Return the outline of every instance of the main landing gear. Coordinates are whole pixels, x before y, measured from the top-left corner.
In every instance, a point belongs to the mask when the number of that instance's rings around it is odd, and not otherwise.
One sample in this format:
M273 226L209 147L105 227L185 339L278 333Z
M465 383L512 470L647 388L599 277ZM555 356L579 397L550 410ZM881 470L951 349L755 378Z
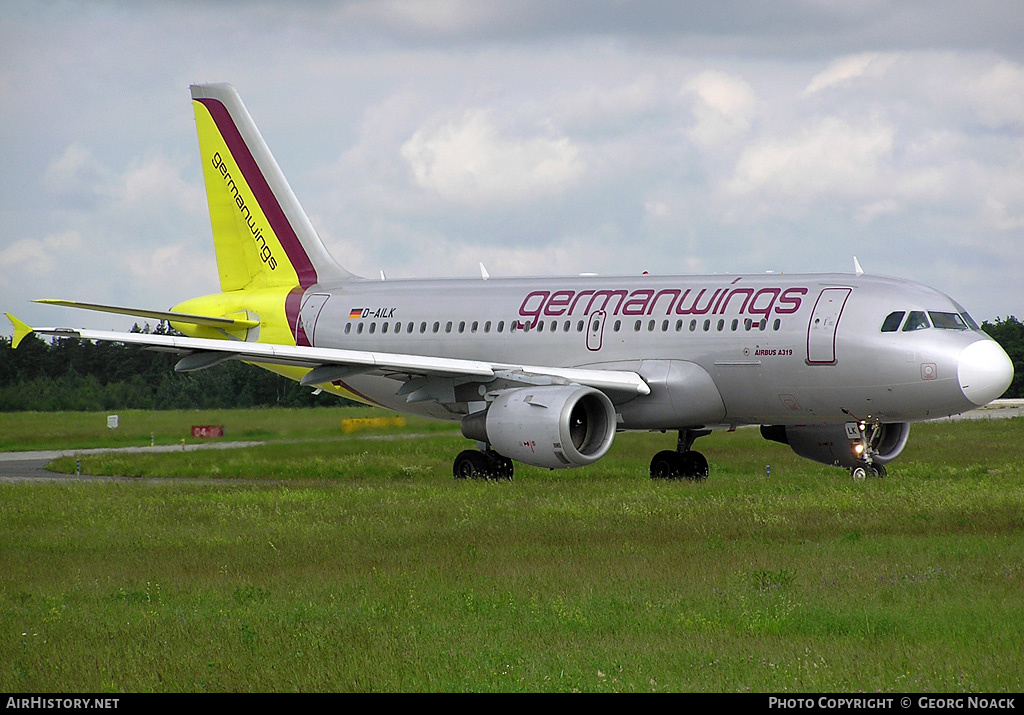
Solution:
M706 458L701 453L691 449L692 445L696 438L710 434L710 430L680 430L675 451L666 450L658 452L651 461L650 470L651 479L668 479L673 480L684 479L694 481L700 481L706 479L709 473L709 467Z
M453 465L453 476L458 479L512 480L514 471L513 461L489 449L485 450L464 450L456 458Z

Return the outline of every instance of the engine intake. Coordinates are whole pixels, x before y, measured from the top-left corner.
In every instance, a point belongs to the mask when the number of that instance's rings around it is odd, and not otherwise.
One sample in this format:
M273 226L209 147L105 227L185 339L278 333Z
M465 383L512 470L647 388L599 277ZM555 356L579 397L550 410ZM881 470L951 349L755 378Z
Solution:
M611 402L605 394L594 388L575 385L517 388L501 393L486 410L469 415L462 420L462 432L468 438L490 444L498 453L520 462L546 468L568 468L588 465L601 458L610 448L615 432L615 413Z
M806 426L791 426L773 425L761 427L761 434L766 439L789 445L799 456L828 465L853 468L867 464L884 465L893 460L902 452L909 436L910 423L895 423L877 424L850 422L845 424Z

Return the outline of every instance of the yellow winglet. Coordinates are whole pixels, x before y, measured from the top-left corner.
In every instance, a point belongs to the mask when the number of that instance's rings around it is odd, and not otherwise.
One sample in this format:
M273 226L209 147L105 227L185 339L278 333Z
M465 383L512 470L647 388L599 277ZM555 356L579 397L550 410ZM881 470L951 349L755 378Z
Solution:
M6 317L10 320L14 328L14 334L12 344L12 348L17 348L23 339L34 332L32 328L11 314L9 313L5 313Z

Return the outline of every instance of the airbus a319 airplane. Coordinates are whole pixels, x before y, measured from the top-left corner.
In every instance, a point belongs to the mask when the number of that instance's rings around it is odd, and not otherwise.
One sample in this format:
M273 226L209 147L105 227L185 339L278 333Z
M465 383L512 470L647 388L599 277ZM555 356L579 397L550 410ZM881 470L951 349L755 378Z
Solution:
M464 435L479 444L454 458L455 477L512 478L513 461L549 468L581 467L605 456L618 430L677 431L676 447L654 454L649 471L652 478L704 479L709 463L692 445L713 430L760 424L763 437L786 444L807 459L848 469L858 478L880 473L905 447L911 422L969 411L1000 396L1012 381L1012 361L955 300L916 282L862 274L858 267L850 274L788 274L533 278L488 278L445 280L367 280L347 272L327 252L234 89L223 83L191 86L221 291L185 301L165 312L56 300L44 302L166 320L185 337L28 326L14 318L15 345L30 333L137 344L181 354L176 371L204 370L230 359L249 362L318 389L401 412L459 421Z

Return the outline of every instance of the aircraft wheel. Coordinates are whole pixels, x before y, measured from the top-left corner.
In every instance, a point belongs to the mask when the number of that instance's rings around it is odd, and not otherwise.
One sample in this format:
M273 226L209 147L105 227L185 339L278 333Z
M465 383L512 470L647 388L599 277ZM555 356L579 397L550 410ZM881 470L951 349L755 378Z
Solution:
M874 477L881 478L887 476L887 471L884 465L872 465L871 470Z
M486 455L490 464L492 478L512 481L514 473L514 466L513 461L509 458L492 451L488 451Z
M859 466L852 469L851 474L852 479L857 482L861 482L865 480L867 475L867 471L863 466Z
M684 478L694 481L703 481L708 477L709 471L709 465L704 455L699 452L690 450L681 454L681 473Z
M476 450L465 450L456 457L453 466L453 474L456 479L485 479L489 478L491 471L491 466L487 457L484 453Z
M680 475L680 465L679 454L673 451L665 450L657 453L653 458L650 465L650 477L653 479L678 479Z

